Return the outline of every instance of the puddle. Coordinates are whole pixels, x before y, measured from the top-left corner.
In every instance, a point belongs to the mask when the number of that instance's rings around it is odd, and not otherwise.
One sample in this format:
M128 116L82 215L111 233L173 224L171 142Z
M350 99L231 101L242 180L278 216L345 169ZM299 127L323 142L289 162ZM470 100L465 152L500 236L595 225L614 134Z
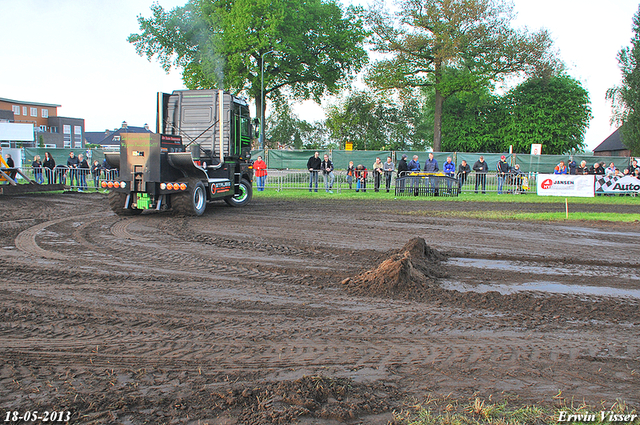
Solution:
M534 263L523 261L518 261L470 258L455 257L449 259L446 263L454 266L517 272L522 273L542 274L551 275L563 275L582 276L619 277L632 280L640 280L640 275L637 274L637 269L631 269L616 267L599 266L577 265L566 265L561 266L554 264L550 264L547 266L533 265Z
M520 292L539 292L555 294L601 296L627 298L636 298L640 299L640 289L626 289L609 287L593 286L569 285L543 281L514 284L498 284L494 285L484 284L475 285L452 281L442 281L442 288L449 290L456 290L460 292L474 292L485 293L491 291L496 291L504 295L512 294Z

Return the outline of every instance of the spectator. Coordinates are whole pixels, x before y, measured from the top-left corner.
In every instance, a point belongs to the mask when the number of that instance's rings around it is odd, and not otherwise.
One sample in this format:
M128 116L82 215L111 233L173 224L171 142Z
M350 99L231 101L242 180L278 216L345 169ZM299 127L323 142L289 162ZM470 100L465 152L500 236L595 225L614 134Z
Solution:
M637 167L634 172L634 176L639 179L640 179L640 167Z
M350 160L347 170L347 175L346 180L349 186L349 189L352 189L353 179L355 175L355 171L354 162Z
M635 174L635 170L638 169L638 164L637 160L634 159L632 162L631 166L629 168L629 172L631 175Z
M100 179L101 167L98 160L94 160L91 170L92 175L94 184L94 188L98 191L100 188Z
M361 164L357 166L356 171L356 192L357 192L362 189L362 192L366 192L366 187L367 169Z
M486 181L486 177L488 170L488 164L484 161L484 157L480 156L478 160L474 164L473 169L476 174L475 188L475 192L477 195L479 185L481 185L482 194L485 194Z
M616 170L615 166L613 162L611 162L609 166L610 167L607 167L605 171L605 175L608 177L614 177L616 174Z
M315 192L319 191L318 190L318 174L321 168L322 161L319 157L319 153L315 152L313 156L308 159L307 167L310 173L309 182L309 191L312 191L313 184L315 184Z
M408 163L409 173L411 174L420 172L421 169L420 166L418 155L414 155L412 160ZM419 185L420 176L419 178L419 176L415 176L411 178L411 188L416 192Z
M380 185L383 172L384 172L383 165L380 158L376 157L375 161L372 167L374 178L374 190L375 192L379 192Z
M500 161L496 164L497 176L497 193L502 194L503 187L506 175L510 172L510 167L506 161L506 156L502 155Z
M257 191L264 191L266 181L267 171L267 166L265 162L262 157L263 156L258 156L257 160L253 164L253 169L254 169L257 182Z
M42 163L40 160L41 156L37 155L33 158L32 167L34 171L34 176L36 183L40 184L44 184L44 180L42 172Z
M574 161L572 157L570 157L569 161L567 164L568 170L570 175L576 175L577 173L577 165L575 161Z
M86 175L90 172L90 168L88 163L84 157L82 153L77 156L78 162L77 172L78 174L78 192L82 192L88 189L87 188Z
M601 163L595 162L597 163L594 163L593 167L590 168L589 173L589 174L596 175L604 175L605 173L604 169L603 168L600 164Z
M392 161L392 157L388 156L386 161L383 165L383 167L385 178L386 192L388 193L390 191L390 187L392 178L393 170L394 172L395 166L393 162Z
M52 184L52 179L54 185L56 182L54 171L56 165L55 161L49 152L45 152L45 159L43 165L44 171L47 178L47 184Z
M470 166L467 164L466 160L462 160L457 173L459 182L459 190L461 191L462 186L465 184L467 177L471 170Z
M434 157L433 153L430 152L428 155L428 158L425 162L424 171L430 173L435 173L439 171L438 164L437 160Z
M581 161L580 165L577 169L577 174L580 175L584 175L589 174L589 169L585 160Z
M407 175L409 170L407 162L406 163L407 155L403 154L400 161L398 162L397 173L397 182L399 182L399 192L404 194L405 186L405 181L404 177Z
M74 179L79 187L78 176L78 167L79 163L78 158L74 156L74 152L70 152L67 161L67 166L69 169L68 173L69 175L70 185L73 189L74 183Z
M333 172L334 168L332 161L329 159L328 154L324 154L323 159L321 163L321 167L323 175L323 181L325 189L325 192L332 193L332 187L334 183L335 177Z
M451 156L447 157L446 161L443 166L443 170L446 176L453 178L455 177L455 165L452 161L452 160ZM446 184L448 193L451 193L452 180L448 179L446 179Z
M554 174L567 174L567 168L565 165L564 161L560 161L560 163L554 167Z
M17 171L15 168L15 163L10 154L6 154L6 160L7 168L9 169L7 174L8 174L11 179L15 181L17 173Z
M519 164L515 164L515 165L511 172L512 172L513 183L511 183L515 186L515 190L517 194L523 192L522 186L524 173L520 170L520 168Z

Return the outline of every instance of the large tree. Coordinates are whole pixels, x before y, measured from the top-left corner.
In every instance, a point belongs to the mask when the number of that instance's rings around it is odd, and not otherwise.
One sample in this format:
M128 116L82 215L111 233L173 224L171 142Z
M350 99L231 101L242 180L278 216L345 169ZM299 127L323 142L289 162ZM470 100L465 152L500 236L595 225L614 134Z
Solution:
M611 100L613 109L612 122L621 125L622 141L631 151L631 155L640 155L640 40L640 6L633 18L633 29L634 35L631 41L631 47L623 47L618 54L618 61L622 74L622 82L620 86L613 87L607 91L606 98Z
M574 150L581 151L585 148L584 137L592 116L589 95L578 81L566 75L559 75L546 78L531 78L511 90L503 99L506 115L505 123L499 132L502 151L506 151L511 144L515 153L530 153L531 144L540 142L543 146L543 152L549 154L564 154Z
M129 35L128 41L135 45L137 52L150 60L155 56L167 72L173 65L181 70L185 84L189 89L210 88L223 88L237 94L244 93L255 100L258 112L262 109L261 70L264 61L264 95L274 99L286 93L295 99L318 99L327 92L334 93L367 63L367 55L363 45L365 34L361 20L356 17L356 9L348 8L344 12L335 0L283 0L275 2L271 0L190 0L185 6L166 11L156 3L151 6L152 14L150 18L138 17L141 33Z
M470 91L511 74L523 72L541 73L558 66L550 49L552 42L546 32L530 33L509 27L513 18L513 7L499 0L400 0L398 14L391 14L379 5L369 10L368 19L373 34L371 40L375 50L387 56L375 63L369 75L369 81L379 88L410 87L433 87L435 91L434 102L434 124L433 147L435 151L441 150L442 107L446 98L461 90ZM445 69L456 69L467 72L447 73Z

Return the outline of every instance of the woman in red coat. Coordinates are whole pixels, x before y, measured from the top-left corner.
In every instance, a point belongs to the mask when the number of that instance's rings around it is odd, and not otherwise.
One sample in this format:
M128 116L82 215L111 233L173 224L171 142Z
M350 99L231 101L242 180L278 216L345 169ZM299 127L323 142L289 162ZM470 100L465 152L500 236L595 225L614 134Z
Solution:
M254 172L257 180L257 187L258 191L264 191L266 181L267 171L267 165L260 155L253 165Z

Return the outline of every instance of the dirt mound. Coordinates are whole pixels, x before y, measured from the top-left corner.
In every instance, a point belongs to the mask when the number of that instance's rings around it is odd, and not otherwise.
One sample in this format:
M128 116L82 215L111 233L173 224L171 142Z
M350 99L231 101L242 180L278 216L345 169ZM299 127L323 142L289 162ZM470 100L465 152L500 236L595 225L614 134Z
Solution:
M390 258L383 261L377 268L365 272L353 278L349 278L342 281L351 294L395 297L412 296L435 284L435 279L447 275L440 263L446 259L445 255L429 247L423 238L413 238L400 250L393 253Z

